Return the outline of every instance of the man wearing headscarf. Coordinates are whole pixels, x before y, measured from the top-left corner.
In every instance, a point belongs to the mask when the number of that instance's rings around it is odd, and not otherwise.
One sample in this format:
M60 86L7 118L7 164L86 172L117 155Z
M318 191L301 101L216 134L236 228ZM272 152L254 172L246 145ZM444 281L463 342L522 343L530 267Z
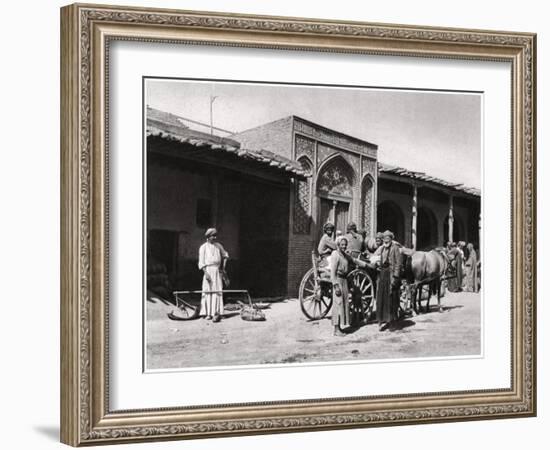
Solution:
M331 222L327 222L323 227L323 235L320 240L318 246L318 253L321 258L324 259L328 258L337 247L335 241L334 230L335 232L335 226Z
M468 251L468 257L465 262L465 290L468 292L478 292L478 263L477 256L476 252L472 243L468 243L467 247Z
M364 250L364 240L362 235L357 232L357 227L354 222L350 222L347 226L347 233L345 236L348 242L347 249L348 253L353 257L358 258Z
M400 302L401 268L401 263L402 259L400 249L393 241L394 236L391 231L387 230L383 233L383 245L377 249L376 253L380 258L379 264L380 272L378 277L376 299L376 313L380 331L384 330L395 321L398 319L398 311Z
M377 232L375 236L376 237L368 238L365 241L365 250L372 256L375 254L376 250L382 246L383 240L383 233L381 232Z
M333 287L333 301L331 311L331 319L334 330L333 334L336 336L344 336L344 330L352 325L349 297L350 293L347 278L350 272L356 267L366 267L367 263L351 256L347 250L348 241L346 236L341 236L336 239L337 250L334 250L331 256L330 273L330 277ZM362 305L359 301L360 313L363 316Z
M214 228L209 228L205 233L206 241L199 249L199 259L198 264L199 270L203 271L202 293L201 302L201 314L208 320L213 320L213 322L219 322L223 314L223 295L221 291L223 290L223 281L222 277L225 273L226 262L229 256L221 244L217 242L217 230Z
M447 284L449 292L458 292L462 290L463 278L463 264L462 253L455 242L451 243L451 244L451 249L447 253L449 260L454 271L454 276L449 278Z
M375 236L375 241L376 249L380 248L382 246L383 242L383 238L384 236L382 232L377 232Z

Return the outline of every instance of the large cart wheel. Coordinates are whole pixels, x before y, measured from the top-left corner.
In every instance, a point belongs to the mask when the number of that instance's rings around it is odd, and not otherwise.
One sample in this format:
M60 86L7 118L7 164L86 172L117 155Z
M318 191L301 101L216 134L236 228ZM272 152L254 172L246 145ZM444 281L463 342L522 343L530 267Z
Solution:
M331 309L332 303L332 286L330 282L322 282L316 273L316 270L312 268L305 274L301 282L299 290L299 297L301 309L305 316L311 320L319 320L325 317Z
M374 283L366 271L359 269L355 269L347 276L348 283L351 293L352 311L356 314L363 314L362 320L366 323L371 317L374 305L375 291Z

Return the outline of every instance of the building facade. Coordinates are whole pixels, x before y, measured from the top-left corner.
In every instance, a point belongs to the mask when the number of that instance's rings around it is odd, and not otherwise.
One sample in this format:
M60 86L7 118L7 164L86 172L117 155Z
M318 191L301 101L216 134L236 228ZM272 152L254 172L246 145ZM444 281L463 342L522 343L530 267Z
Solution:
M289 204L294 180L307 180L308 175L298 163L265 150L246 150L235 140L209 135L183 126L176 116L148 108L146 137L146 240L148 289L154 291L155 284L169 278L169 286L162 290L195 290L201 288L202 274L197 268L198 249L205 240L204 233L208 227L218 228L220 240L230 255L228 269L232 287L248 289L254 296L287 296L287 283Z
M296 296L302 277L311 266L311 259L321 235L323 224L330 220L343 233L352 221L370 237L378 230L392 229L398 240L408 247L426 249L441 245L447 240L472 242L479 248L480 208L480 192L417 172L378 163L378 146L295 116L291 116L223 138L189 129L175 116L147 108L147 261L158 261L166 266L174 287L180 289L200 289L201 275L196 266L198 249L204 240L204 230L212 225L218 228L220 239L230 254L229 270L233 288L248 289L253 296Z
M391 229L405 246L424 251L444 244L449 241L454 242L463 241L471 243L478 249L480 242L481 216L480 191L417 172L413 172L404 168L379 164L378 196L377 203L377 226L379 230Z
M289 292L295 296L304 273L312 266L311 258L321 235L323 224L329 221L333 222L338 230L345 232L348 223L353 222L370 235L374 233L376 217L376 190L378 175L378 149L376 145L327 128L296 116L291 116L230 136L246 148L263 148L298 162L304 170L312 175L306 180L294 180L291 191L289 220L288 275L287 283Z

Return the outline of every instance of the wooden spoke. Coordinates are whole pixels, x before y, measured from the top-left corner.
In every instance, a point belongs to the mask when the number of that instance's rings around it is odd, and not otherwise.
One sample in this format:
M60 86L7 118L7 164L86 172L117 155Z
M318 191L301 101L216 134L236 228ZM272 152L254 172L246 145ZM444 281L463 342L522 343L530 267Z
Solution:
M312 320L319 320L326 316L330 309L333 300L328 296L325 295L324 289L322 283L318 283L315 277L314 269L310 269L304 276L300 285L299 294L301 309L305 316Z

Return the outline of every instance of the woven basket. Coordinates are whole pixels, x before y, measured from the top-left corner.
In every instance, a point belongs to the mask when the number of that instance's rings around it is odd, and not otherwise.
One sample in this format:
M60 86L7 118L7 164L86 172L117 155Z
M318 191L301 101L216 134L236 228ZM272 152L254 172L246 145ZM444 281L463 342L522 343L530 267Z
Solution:
M261 311L252 307L248 306L247 306L242 309L240 314L242 319L246 321L265 321L266 319L265 314Z

